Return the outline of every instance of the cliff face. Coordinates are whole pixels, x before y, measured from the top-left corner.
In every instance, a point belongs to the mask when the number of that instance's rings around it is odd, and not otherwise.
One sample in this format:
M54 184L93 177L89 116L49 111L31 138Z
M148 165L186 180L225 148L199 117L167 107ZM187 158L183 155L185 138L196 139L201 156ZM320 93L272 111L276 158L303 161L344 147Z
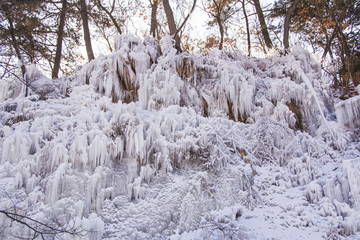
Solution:
M296 47L288 56L274 56L263 59L248 58L238 53L213 52L206 56L183 54L177 55L170 38L166 36L159 46L153 39L147 38L143 41L132 36L121 36L116 40L117 51L110 55L100 57L85 65L72 76L52 85L39 73L33 85L43 89L46 100L40 100L36 93L27 98L8 99L0 104L0 147L1 155L0 176L1 182L0 209L21 210L22 214L58 227L73 227L81 233L73 237L66 233L61 236L67 239L213 239L227 238L244 239L287 239L291 236L296 239L310 239L351 235L359 231L360 170L359 153L356 131L348 131L342 124L349 125L350 118L358 119L358 108L336 105L339 122L336 122L332 98L328 95L329 81L321 72L319 65L302 49ZM1 234L6 239L21 231L23 237L30 237L33 230L0 215L5 230ZM10 97L4 93L0 99Z
M198 56L186 54L178 55L172 47L171 38L164 38L160 48L152 38L146 38L143 43L140 39L129 36L122 36L117 39L117 52L109 56L101 57L84 67L76 74L81 84L89 83L95 87L97 91L113 99L113 103L119 101L126 103L139 101L145 109L159 109L174 104L192 108L199 114L212 117L225 116L232 120L247 123L253 123L262 117L270 117L278 121L286 122L291 128L305 130L312 133L321 125L320 112L327 114L328 110L323 105L329 101L328 91L329 83L327 78L321 76L320 66L303 50L299 48L294 49L288 56L282 57L275 56L264 59L249 58L237 53L214 52L206 56ZM313 104L319 100L319 104Z

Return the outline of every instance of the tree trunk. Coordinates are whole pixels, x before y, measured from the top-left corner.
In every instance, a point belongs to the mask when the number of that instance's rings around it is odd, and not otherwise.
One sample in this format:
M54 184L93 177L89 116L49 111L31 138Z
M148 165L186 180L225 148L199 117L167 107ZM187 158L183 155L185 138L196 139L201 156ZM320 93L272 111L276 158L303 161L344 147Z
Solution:
M180 39L177 33L177 29L174 18L172 10L169 3L169 0L163 0L163 5L166 16L168 23L170 34L171 36L172 34L175 40L175 48L176 48L178 52L182 52L181 47Z
M253 2L255 6L256 12L258 16L259 21L261 26L262 35L263 35L266 46L270 49L274 47L273 46L271 39L270 39L267 27L263 13L259 0L253 0Z
M326 56L330 49L332 42L337 34L338 30L336 26L330 38L328 39L324 49L324 52L322 56L322 63L325 60Z
M217 24L219 28L220 35L219 50L222 50L223 48L224 36L224 32L223 23L221 18L223 7L222 9L223 3L222 1L218 2L215 0L213 0L213 3L215 7L216 13L212 14L211 12L211 14L215 19Z
M324 61L326 56L330 49L333 41L336 35L338 35L340 29L340 25L339 23L343 21L344 18L347 11L347 10L348 9L344 8L339 16L339 17L336 22L335 27L329 40L328 40L324 49L324 52L322 56L322 62Z
M242 6L245 19L247 34L248 50L248 56L251 56L251 40L250 33L249 22L246 10L245 4L245 0L242 0Z
M122 31L118 23L117 22L117 21L112 14L112 10L111 12L104 7L101 3L101 0L97 0L97 3L98 7L106 13L112 21L115 27L120 35L122 34ZM115 2L112 3L115 4Z
M342 31L338 31L338 38L340 41L342 45L342 49L343 53L346 57L343 62L343 64L346 68L347 72L348 72L353 83L356 88L358 86L360 82L355 78L356 73L354 57L349 47L346 37Z
M28 80L26 76L26 69L24 61L20 52L20 50L15 36L15 32L13 24L13 20L10 15L8 7L4 4L0 6L1 7L6 15L6 17L8 21L10 29L9 28L13 47L21 65L21 69L22 75L23 80L22 80L25 85L25 97L29 96L28 95L28 90L29 84Z
M223 49L224 35L224 30L220 17L220 15L217 15L216 18L216 20L218 24L220 33L220 37L219 50L222 50Z
M90 32L88 22L88 17L87 13L86 4L85 0L80 0L81 17L82 19L84 35L85 44L87 53L88 59L89 62L94 59L94 56L92 48L91 41Z
M285 50L285 53L287 53L289 49L289 28L292 14L296 8L299 2L299 0L295 0L289 9L286 13L284 25L284 33L283 42Z
M151 18L150 35L152 35L155 39L156 37L157 20L157 12L158 4L158 0L153 0L155 1L151 1Z
M54 65L52 73L52 77L53 79L58 78L58 74L59 72L61 59L62 49L63 36L64 30L65 22L67 7L67 0L62 0L62 7L60 15L60 19L59 26L57 34L57 41L55 57L54 61Z

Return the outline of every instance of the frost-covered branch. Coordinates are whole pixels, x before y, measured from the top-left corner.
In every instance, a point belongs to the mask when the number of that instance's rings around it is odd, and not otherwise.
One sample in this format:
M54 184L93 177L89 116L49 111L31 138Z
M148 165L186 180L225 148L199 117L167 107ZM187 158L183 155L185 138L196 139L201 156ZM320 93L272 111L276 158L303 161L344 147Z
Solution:
M53 227L48 224L39 221L24 215L18 214L14 212L4 211L6 210L0 210L0 212L13 221L25 226L34 232L34 238L38 237L36 236L41 236L42 239L45 239L45 236L48 235L68 234L73 235L81 235L81 231L76 230L78 229L70 228L69 229L63 228L59 228Z

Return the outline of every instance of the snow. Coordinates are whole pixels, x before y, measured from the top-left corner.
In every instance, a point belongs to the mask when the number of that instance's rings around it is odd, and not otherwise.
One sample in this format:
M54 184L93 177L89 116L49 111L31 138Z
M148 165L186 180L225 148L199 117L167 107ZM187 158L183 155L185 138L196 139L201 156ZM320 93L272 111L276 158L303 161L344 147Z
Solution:
M170 37L164 37L159 46L154 39L148 37L143 41L133 36L119 36L116 41L116 52L96 59L79 69L74 75L52 85L35 67L31 67L31 78L50 92L42 98L36 91L26 98L23 94L24 89L11 92L0 91L0 209L19 211L27 216L54 226L76 229L79 235L63 234L64 239L291 239L358 239L360 235L360 159L359 136L355 126L359 118L357 97L338 103L329 94L329 79L321 75L321 69L308 53L296 46L288 56L274 55L264 59L249 58L240 54L215 51L205 56L177 54ZM19 223L14 223L0 213L1 226L5 227L0 236L9 240L14 234L32 238L32 231Z

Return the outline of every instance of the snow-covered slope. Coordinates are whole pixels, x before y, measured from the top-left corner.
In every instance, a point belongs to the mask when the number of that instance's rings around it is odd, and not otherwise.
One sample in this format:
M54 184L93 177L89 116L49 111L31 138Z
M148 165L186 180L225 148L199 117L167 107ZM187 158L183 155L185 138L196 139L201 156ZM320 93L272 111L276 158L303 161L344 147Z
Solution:
M177 55L170 38L164 38L160 48L153 39L147 38L143 41L131 36L122 36L116 41L118 51L108 56L101 56L83 67L74 75L48 87L49 81L38 74L33 85L44 89L43 100L39 101L36 94L26 98L20 96L14 99L19 88L10 95L4 92L0 99L6 99L0 105L0 150L1 154L0 177L0 209L36 220L58 229L74 230L77 234L57 233L58 237L65 239L310 239L355 239L360 236L360 162L359 133L342 125L351 119L344 119L338 124L335 118L334 100L329 96L329 80L323 76L317 63L303 49L295 48L288 56L274 56L263 59L248 58L238 53L213 52L207 56ZM0 213L1 238L33 237L34 231ZM34 228L50 230L28 219L24 219ZM359 109L359 102L354 100L352 109ZM353 117L342 113L343 118Z

